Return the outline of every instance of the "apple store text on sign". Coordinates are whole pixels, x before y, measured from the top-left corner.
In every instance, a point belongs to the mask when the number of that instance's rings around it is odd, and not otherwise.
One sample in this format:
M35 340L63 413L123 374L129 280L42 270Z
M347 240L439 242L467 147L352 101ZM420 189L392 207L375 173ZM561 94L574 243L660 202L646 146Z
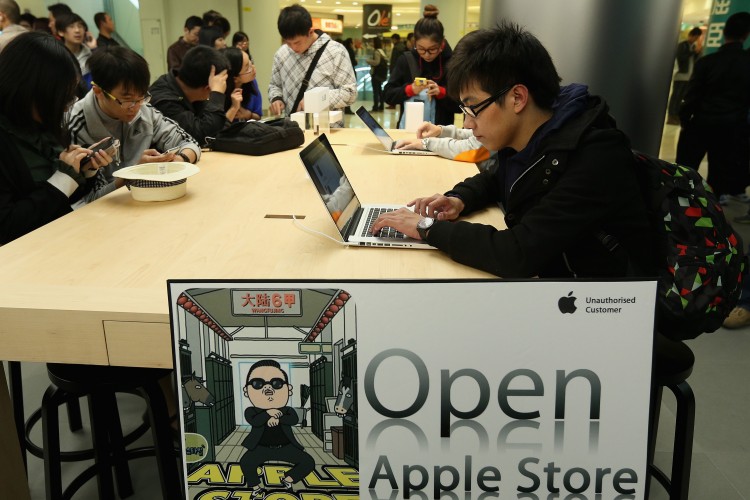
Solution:
M300 290L236 289L231 290L232 306L232 313L236 315L259 316L298 316L302 315L301 308Z

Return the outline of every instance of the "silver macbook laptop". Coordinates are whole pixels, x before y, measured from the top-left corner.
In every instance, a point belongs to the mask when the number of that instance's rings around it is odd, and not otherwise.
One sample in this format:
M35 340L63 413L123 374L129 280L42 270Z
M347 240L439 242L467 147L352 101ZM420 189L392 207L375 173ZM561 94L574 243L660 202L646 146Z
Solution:
M391 247L404 248L434 249L435 248L420 240L413 239L389 227L383 228L378 236L373 236L370 232L370 228L380 214L399 209L404 205L361 205L338 160L325 134L322 134L300 152L300 157L321 197L344 243L355 246Z
M362 105L360 108L356 110L356 114L375 135L378 140L383 144L386 152L391 154L412 155L433 156L437 156L437 153L423 150L403 150L395 149L396 141L391 138L383 128L367 110Z

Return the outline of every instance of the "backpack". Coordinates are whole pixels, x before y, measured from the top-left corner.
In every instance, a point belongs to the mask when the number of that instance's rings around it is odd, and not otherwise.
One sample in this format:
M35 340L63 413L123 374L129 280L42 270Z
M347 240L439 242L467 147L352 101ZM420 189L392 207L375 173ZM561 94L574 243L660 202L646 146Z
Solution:
M209 147L216 151L259 156L292 149L304 143L304 133L297 123L284 117L266 122L252 121L234 123L221 131L213 139L207 138Z
M380 63L376 66L372 67L372 75L378 77L382 80L386 80L388 75L388 62L385 53L380 49L375 49L380 52Z
M657 238L657 247L663 258L658 277L657 294L657 331L674 340L690 339L717 330L736 305L740 295L743 276L746 265L742 240L727 221L717 196L696 170L655 158L638 152L634 152L635 163Z

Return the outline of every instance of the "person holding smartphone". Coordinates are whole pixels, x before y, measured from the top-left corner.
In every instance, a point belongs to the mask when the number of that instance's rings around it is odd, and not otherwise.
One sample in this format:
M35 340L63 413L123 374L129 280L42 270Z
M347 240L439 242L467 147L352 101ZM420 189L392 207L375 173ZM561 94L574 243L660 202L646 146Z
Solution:
M114 46L96 51L89 60L92 77L92 90L82 99L76 103L68 116L68 126L72 142L92 144L106 137L117 138L121 144L118 155L115 160L100 170L94 191L86 195L85 202L91 201L112 191L122 184L114 180L113 172L122 168L143 163L178 161L196 163L200 157L200 148L198 142L175 122L165 116L149 104L151 97L148 91L150 74L146 60L130 49L122 46ZM178 146L177 152L166 154L162 152Z
M0 246L7 243L70 212L71 205L93 188L95 174L99 168L111 162L112 158L104 151L92 154L92 149L69 143L69 138L64 134L63 119L64 113L75 100L80 71L76 58L51 35L40 32L30 32L16 36L0 55L0 149L3 153L0 157ZM45 64L29 64L29 61L45 61Z
M439 125L451 125L454 121L454 114L460 112L457 103L447 95L446 87L447 77L447 64L451 57L451 51L446 42L442 23L437 18L437 9L426 6L423 18L416 23L414 30L415 47L405 52L403 56L397 59L383 92L385 102L391 105L402 105L408 100L427 100L434 99L434 103L426 103L425 110L434 109L434 116L425 116L424 119Z

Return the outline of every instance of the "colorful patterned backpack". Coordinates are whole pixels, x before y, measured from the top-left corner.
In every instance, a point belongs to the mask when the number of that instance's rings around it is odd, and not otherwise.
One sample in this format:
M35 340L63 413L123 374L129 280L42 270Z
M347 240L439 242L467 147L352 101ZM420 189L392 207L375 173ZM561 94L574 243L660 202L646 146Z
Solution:
M658 244L664 260L658 276L657 299L657 329L663 334L678 341L693 338L701 334L717 330L737 303L740 295L743 276L746 266L742 240L727 221L717 196L696 170L634 152L635 162L645 186L646 199L658 237Z

